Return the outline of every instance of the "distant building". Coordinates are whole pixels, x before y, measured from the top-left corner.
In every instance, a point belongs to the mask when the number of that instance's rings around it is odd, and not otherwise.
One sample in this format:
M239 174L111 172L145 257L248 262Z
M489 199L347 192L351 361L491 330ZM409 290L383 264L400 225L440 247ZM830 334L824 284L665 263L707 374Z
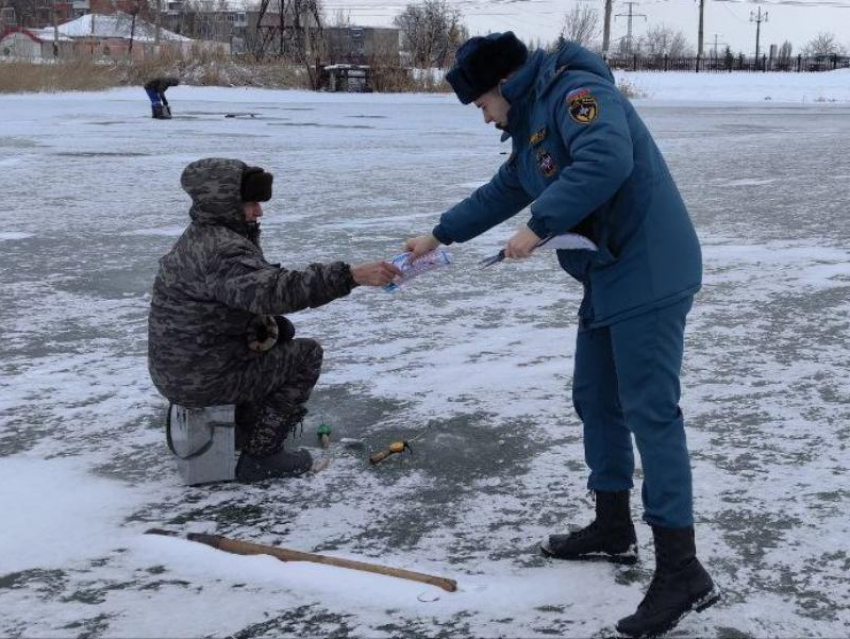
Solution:
M122 12L129 14L136 13L145 18L154 16L148 9L147 4L138 0L68 0L64 1L48 0L0 0L0 32L17 26L27 29L38 29L52 27L54 23L54 14L57 23L61 24L91 13L106 15Z
M155 26L137 17L121 13L108 14L89 14L57 26L55 34L53 28L29 29L21 27L7 28L0 37L0 55L31 59L74 56L85 57L130 57L140 60L165 50L182 56L198 50L216 50L228 53L230 48L225 44L205 42L191 39L161 28L158 47L156 43L156 30ZM58 41L53 40L58 33Z
M163 0L164 10L161 17L162 26L174 32L191 38L226 43L235 51L243 49L248 12L244 6L230 6L223 2L204 0L188 3L181 0Z
M341 64L335 64L323 67L322 71L321 86L326 89L332 92L367 92L372 90L370 82L371 68L367 65Z
M18 26L17 16L14 7L8 6L2 6L0 9L0 32L4 31L8 28L13 28Z
M176 48L177 36L199 41L221 43L230 53L259 53L274 55L303 52L311 63L323 65L344 64L361 65L379 63L393 66L401 63L401 34L398 29L366 26L343 26L321 27L312 12L306 10L308 3L283 2L284 13L273 6L261 16L258 8L247 8L245 3L226 0L161 0L160 24L169 47ZM47 46L53 56L53 8L65 34L74 45L62 45L62 37L57 42L60 56L69 48L79 53L88 46L89 55L122 55L132 49L134 57L145 56L148 34L146 30L155 20L154 3L135 0L0 0L0 34L7 39L0 52L7 51L6 55L20 55L23 50L30 57ZM134 11L139 28L130 39ZM295 6L305 7L299 15L295 14ZM93 23L98 33L90 32ZM89 36L84 45L80 39Z
M293 37L296 23L302 28L302 37L308 38L308 51L313 50L309 45L309 37L315 30L317 23L311 12L303 11L296 21L293 3L285 3L284 15L274 11L267 11L261 18L259 10L255 8L247 9L244 4L230 4L222 0L197 0L190 2L183 0L167 0L167 8L162 15L162 25L174 32L194 38L215 41L229 44L233 53L255 52L260 44L267 53L276 53L286 49ZM281 35L284 31L288 34L281 48Z
M400 58L400 51L401 33L399 29L391 28L347 26L349 27L328 27L324 29L325 41L325 50L323 58L330 64L349 64L358 65L367 64L379 58L383 63L395 65L399 64Z
M303 48L309 58L319 57L322 63L364 64L378 55L391 61L398 61L400 45L400 30L392 28L364 27L319 27L314 15L306 10L296 17L293 3L284 3L284 14L275 8L261 15L257 8L246 8L244 4L231 4L222 0L168 0L162 19L162 25L175 33L198 39L215 41L230 44L232 53L253 53L259 50L266 54L273 55Z
M0 35L0 59L10 57L29 60L50 59L59 55L67 57L73 54L73 41L65 35L54 39L53 29L28 29L21 27L6 27Z

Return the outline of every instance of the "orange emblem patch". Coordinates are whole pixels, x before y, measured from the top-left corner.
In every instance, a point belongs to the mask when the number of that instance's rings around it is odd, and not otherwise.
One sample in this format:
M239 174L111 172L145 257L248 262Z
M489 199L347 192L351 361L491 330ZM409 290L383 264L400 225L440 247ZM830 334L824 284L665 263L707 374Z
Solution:
M567 95L566 100L567 107L571 118L576 122L580 124L588 124L595 120L599 112L599 106L597 101L589 89L583 88L571 92Z

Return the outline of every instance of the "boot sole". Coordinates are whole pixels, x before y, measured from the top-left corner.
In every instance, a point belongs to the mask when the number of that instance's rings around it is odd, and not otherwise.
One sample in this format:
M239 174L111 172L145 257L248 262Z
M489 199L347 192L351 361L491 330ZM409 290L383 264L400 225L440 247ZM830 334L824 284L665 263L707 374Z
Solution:
M718 602L721 596L719 591L715 586L709 593L695 603L692 609L698 613L700 613Z
M628 550L622 553L608 553L604 552L574 555L559 555L553 552L549 546L547 540L540 543L541 553L545 556L556 559L568 561L579 561L606 562L621 565L632 565L638 562L638 551L636 545L630 546Z
M617 630L620 637L631 639L659 639L669 632L676 628L685 617L692 612L700 613L718 602L721 597L719 590L714 586L708 593L697 600L692 604L690 609L686 610L676 619L662 628L642 634L630 634Z

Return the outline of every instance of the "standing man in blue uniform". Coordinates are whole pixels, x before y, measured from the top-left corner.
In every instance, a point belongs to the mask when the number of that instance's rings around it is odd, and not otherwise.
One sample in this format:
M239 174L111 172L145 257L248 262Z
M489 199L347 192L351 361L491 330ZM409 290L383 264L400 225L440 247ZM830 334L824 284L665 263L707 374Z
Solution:
M701 248L683 201L660 152L634 108L617 89L612 75L602 59L572 42L552 55L540 50L530 54L512 32L472 38L460 48L447 78L461 102L481 108L485 123L494 123L512 143L512 153L490 182L442 215L432 233L407 240L407 249L418 255L444 244L468 241L530 206L530 220L506 243L506 258L528 258L539 239L567 232L581 233L597 244L598 250L557 251L561 267L583 284L573 382L573 403L583 424L586 460L590 470L588 486L596 495L596 517L591 524L573 534L554 534L540 546L546 555L569 560L603 558L628 564L637 560L636 534L628 505L634 467L632 435L642 459L644 519L652 526L657 566L648 592L635 613L618 621L617 630L632 637L651 636L672 628L687 611L704 609L719 599L712 580L696 557L693 522L691 469L679 401L685 319L701 283Z

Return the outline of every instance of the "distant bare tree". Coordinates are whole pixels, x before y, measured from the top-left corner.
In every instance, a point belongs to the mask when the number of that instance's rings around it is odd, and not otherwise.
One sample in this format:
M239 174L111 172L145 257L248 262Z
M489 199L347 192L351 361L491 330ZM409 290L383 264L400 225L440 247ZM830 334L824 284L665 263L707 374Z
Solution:
M732 52L731 47L727 45L725 48L723 58L724 56L724 61L725 67L731 69L734 63L734 56Z
M295 26L296 40L292 49L296 58L303 64L308 76L311 88L317 91L320 87L320 62L323 56L326 37L323 30L324 20L324 8L322 0L292 0Z
M173 30L185 36L197 39L228 41L232 30L231 26L227 22L226 14L229 10L225 2L221 0L185 0L180 7L179 17L173 26ZM164 7L166 0L161 0ZM155 0L151 4L155 7Z
M670 58L695 56L695 52L682 32L662 24L658 26L649 28L645 34L638 39L638 49L640 53L653 57L662 57L667 54Z
M445 68L453 63L455 54L457 50L470 36L468 29L462 21L460 17L457 22L452 25L447 34L447 46L444 64L439 68Z
M810 57L836 55L844 55L846 51L844 47L836 41L836 36L832 33L820 32L817 37L808 42L803 48L802 52L804 56Z
M445 0L424 0L418 4L408 4L402 12L393 19L394 25L401 30L415 66L445 68L450 62L457 48L468 36L468 32L462 21L462 15L459 9L451 5Z
M352 26L350 11L346 13L342 8L338 8L332 17L328 20L328 27L348 28Z
M599 11L594 7L584 4L577 4L564 16L564 21L559 38L559 42L571 41L583 46L587 47L601 34Z
M780 47L777 53L777 60L778 64L783 65L789 64L791 58L793 53L793 46L791 42L786 40Z

